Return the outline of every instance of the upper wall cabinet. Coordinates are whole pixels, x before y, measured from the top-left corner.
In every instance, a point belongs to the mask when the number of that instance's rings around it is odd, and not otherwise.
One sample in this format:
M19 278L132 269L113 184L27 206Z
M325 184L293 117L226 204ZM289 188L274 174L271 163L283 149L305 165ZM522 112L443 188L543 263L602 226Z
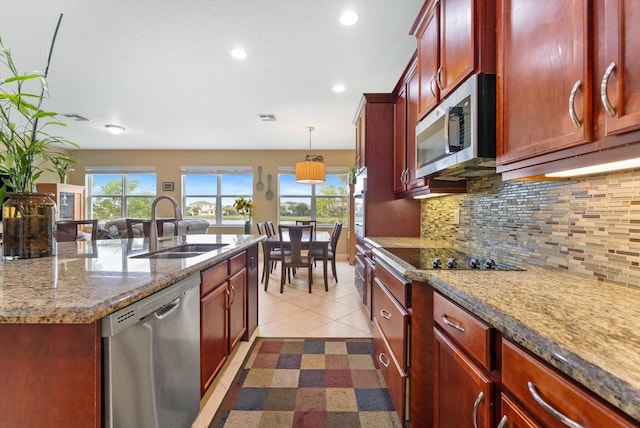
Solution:
M415 146L418 102L418 80L415 61L411 61L407 71L399 83L398 94L394 104L394 169L393 173L394 185L394 192L399 193L419 187L424 185L424 178L417 178L416 150Z
M640 125L640 57L636 54L640 49L640 41L632 32L632 25L640 19L640 2L632 0L611 0L592 2L578 0L533 2L525 0L500 0L498 6L497 152L498 170L505 179L519 178L628 158L635 152L629 145L640 140Z
M418 43L418 120L423 117L473 72L495 72L495 0L435 0L426 2L410 32L416 36Z

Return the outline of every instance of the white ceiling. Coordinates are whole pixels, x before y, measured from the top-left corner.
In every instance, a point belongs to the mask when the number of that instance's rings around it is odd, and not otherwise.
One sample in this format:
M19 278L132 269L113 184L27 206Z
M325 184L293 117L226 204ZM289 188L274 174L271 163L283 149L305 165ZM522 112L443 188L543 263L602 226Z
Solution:
M315 126L311 139L312 149L354 149L353 117L363 92L391 92L417 46L416 41L408 32L424 0L1 0L0 5L0 36L9 48L20 71L43 70L58 16L64 14L53 54L49 75L50 96L43 108L65 114L75 113L88 118L89 122L67 121L69 127L56 129L54 133L75 142L83 149L222 149L309 150L309 126ZM359 20L353 27L344 27L338 21L339 13L350 7L359 13ZM249 53L245 61L234 60L228 52L238 45ZM127 130L117 137L106 132L104 124L120 124ZM262 122L257 115L263 113L276 114L277 122ZM331 91L335 83L343 83L348 89L340 94Z

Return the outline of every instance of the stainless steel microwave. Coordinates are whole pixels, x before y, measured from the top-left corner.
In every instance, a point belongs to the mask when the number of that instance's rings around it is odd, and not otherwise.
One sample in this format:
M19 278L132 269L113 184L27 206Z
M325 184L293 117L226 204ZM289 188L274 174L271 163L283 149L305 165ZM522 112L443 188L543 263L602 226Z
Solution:
M416 126L416 157L418 177L434 175L441 179L460 180L495 172L496 142L496 95L494 74L475 74L470 77Z

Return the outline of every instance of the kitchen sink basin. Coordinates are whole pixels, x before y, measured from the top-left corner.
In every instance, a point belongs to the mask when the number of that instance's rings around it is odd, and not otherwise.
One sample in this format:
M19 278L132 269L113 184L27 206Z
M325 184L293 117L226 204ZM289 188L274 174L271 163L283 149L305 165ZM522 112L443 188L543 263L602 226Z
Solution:
M138 254L131 257L133 258L165 259L181 259L193 257L227 246L229 244L207 243L195 243L191 244L186 244L152 253Z

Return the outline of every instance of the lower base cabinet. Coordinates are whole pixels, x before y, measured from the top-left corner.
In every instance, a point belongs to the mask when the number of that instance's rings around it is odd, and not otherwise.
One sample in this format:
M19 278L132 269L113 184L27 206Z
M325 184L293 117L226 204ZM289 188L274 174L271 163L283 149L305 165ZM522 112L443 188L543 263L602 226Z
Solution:
M201 272L201 395L204 395L230 354L241 339L246 338L248 318L247 252L242 252Z
M541 426L560 427L570 426L575 427L637 427L638 423L627 418L592 394L586 391L572 380L567 378L548 365L508 340L503 339L501 348L502 354L502 380L503 386L508 393L507 398L512 397L522 404L520 415L529 415L539 421ZM535 424L529 425L504 425L507 426L539 426ZM509 417L507 413L507 422Z
M486 372L482 369L444 334L435 327L434 331L435 343L435 378L434 393L435 397L434 416L434 426L443 428L456 427L494 427L492 415L494 405L493 401L495 384Z

